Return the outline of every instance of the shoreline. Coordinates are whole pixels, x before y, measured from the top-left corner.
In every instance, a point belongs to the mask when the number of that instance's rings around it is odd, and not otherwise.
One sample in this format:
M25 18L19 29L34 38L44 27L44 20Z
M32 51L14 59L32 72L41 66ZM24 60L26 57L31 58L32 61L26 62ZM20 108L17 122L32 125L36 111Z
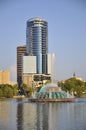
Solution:
M9 99L14 99L23 98L27 98L27 97L23 95L19 95L19 96L7 97L0 97L0 100Z

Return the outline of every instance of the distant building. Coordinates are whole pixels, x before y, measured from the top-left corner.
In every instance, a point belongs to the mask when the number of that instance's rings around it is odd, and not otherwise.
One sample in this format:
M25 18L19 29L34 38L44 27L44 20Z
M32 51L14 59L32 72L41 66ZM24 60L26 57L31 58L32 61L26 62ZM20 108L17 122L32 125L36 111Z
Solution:
M10 84L10 71L8 70L4 70L2 71L1 69L0 74L0 84Z
M54 75L55 71L55 69L56 57L54 53L53 54L49 54L48 52L48 54L47 58L48 56L47 60L48 64L47 62L48 66L47 68L48 68L47 72L48 70L48 74Z
M55 54L48 54L48 22L38 17L30 19L27 21L26 30L26 46L21 46L17 47L17 80L19 88L22 82L26 84L28 85L26 86L39 86L39 85L44 83L48 80L51 80L51 76L54 77L55 67Z
M28 52L30 56L31 55L38 57L36 58L37 62L37 74L47 74L47 61L48 45L48 23L44 20L40 18L36 17L36 18L29 19L27 22L26 33L26 42L27 54Z
M18 85L20 88L20 84L22 83L22 62L23 56L26 52L26 46L18 46L17 49L17 79Z
M23 62L22 73L22 77L23 83L25 83L28 87L37 86L35 87L39 86L44 83L48 80L51 80L51 75L46 74L48 75L44 74L37 74L37 69L36 64L37 66L36 60L36 56L32 56L26 55L28 56L23 56Z
M51 75L39 74L24 74L23 77L23 84L24 82L27 86L28 87L40 87L41 86L48 81L51 80Z
M28 88L30 86L31 88L33 80L33 75L36 74L36 56L32 56L26 55L28 56L23 56L23 61L22 66L23 64L22 71L23 69L22 74L23 83L27 84Z
M22 71L23 69L22 73L25 74L35 74L36 72L36 56L23 56L23 62L22 65L23 63Z

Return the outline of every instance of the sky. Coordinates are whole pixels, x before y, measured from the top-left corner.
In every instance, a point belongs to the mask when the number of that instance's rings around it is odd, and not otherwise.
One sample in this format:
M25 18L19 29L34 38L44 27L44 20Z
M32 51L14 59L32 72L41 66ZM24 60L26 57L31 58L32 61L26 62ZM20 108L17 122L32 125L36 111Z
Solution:
M69 78L72 77L73 73L75 72L77 77L82 77L85 81L86 79L86 57L85 59L86 53L86 0L0 0L0 70L4 70L6 69L10 70L11 74L11 81L16 81L17 55L16 50L17 46L25 45L26 43L26 21L31 18L35 17L39 17L47 21L48 23L48 47L49 53L55 53L56 55L56 79L59 80L64 80Z

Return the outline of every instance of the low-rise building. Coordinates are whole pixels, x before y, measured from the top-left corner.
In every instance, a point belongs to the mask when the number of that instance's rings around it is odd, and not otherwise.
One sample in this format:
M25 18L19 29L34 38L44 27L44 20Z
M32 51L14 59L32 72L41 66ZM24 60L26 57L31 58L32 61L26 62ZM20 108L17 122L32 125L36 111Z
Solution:
M39 74L23 74L23 84L24 82L27 86L28 87L39 87L46 83L46 82L51 80L51 75Z
M8 70L0 70L0 84L10 84L10 71Z

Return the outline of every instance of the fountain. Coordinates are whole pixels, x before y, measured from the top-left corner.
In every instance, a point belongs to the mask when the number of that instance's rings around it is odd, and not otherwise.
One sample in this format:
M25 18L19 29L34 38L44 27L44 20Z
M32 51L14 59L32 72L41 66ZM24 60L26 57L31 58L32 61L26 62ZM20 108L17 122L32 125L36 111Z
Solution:
M44 85L40 90L39 92L35 92L35 96L31 99L31 101L36 102L74 102L75 100L74 96L69 94L68 91L66 94L66 92L61 90L61 88L57 86L57 85L53 83L49 83L49 84Z
M54 74L55 70L54 72L55 66L54 67L55 63L53 62L51 62L53 63L51 69L52 67L52 73L51 78L52 76L51 80L52 78L52 82L47 84L43 86L42 87L39 92L35 92L35 94L33 98L30 100L33 102L74 102L75 100L74 96L69 94L68 92L62 91L60 87L58 87L57 83L56 85L54 80L55 74L54 76L55 72ZM55 57L53 54L53 60L54 61L55 61Z

